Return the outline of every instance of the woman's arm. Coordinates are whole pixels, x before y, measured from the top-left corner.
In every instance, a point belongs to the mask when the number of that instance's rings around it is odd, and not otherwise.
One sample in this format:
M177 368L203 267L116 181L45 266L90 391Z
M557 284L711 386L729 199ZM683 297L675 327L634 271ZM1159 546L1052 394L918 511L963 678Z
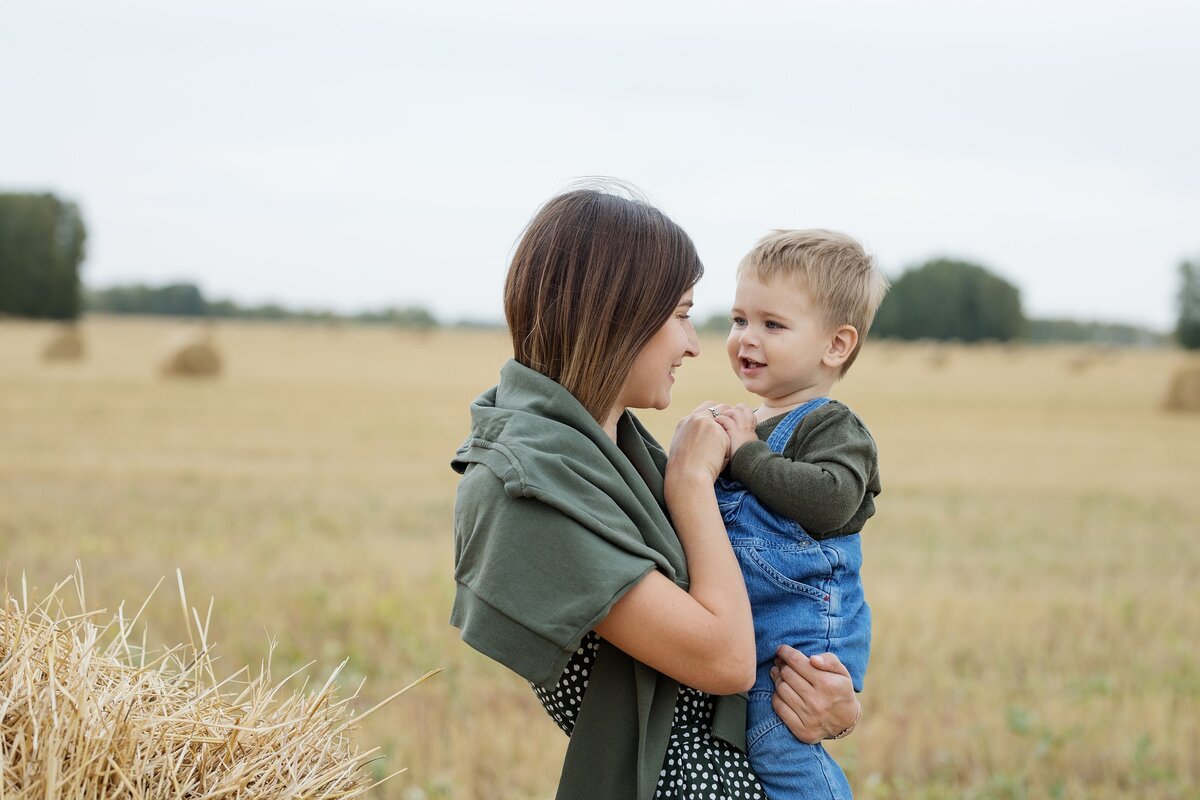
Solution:
M749 603L740 569L733 555L717 505L713 485L725 459L729 438L704 406L680 422L672 442L665 483L666 500L687 559L690 585L686 592L656 570L649 573L615 603L596 631L604 638L638 660L687 685L714 694L727 694L749 690L755 679L755 643Z
M772 702L773 708L796 738L810 744L846 735L857 723L861 714L861 706L854 692L850 675L835 654L826 653L809 657L788 646L781 646L776 653L776 666L770 671L776 687Z

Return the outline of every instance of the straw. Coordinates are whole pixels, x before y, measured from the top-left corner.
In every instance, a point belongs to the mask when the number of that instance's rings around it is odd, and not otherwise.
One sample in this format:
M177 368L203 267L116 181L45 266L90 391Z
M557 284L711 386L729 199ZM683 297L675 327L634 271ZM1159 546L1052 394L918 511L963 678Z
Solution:
M187 645L177 645L147 659L144 642L130 639L145 603L132 620L125 619L123 605L111 620L99 623L100 612L86 612L82 579L78 572L39 600L31 601L22 575L21 597L11 596L5 584L0 619L0 800L20 798L133 799L321 798L328 800L357 797L403 770L373 782L364 766L378 757L378 748L359 749L350 736L363 718L441 670L433 670L362 714L355 715L350 706L357 693L338 701L336 679L346 662L338 667L315 695L283 686L299 672L276 684L270 677L269 658L255 677L246 666L221 680L216 677L209 638L211 607L204 619L192 608ZM70 582L76 586L81 612L67 614L59 593ZM180 578L180 599L187 606Z

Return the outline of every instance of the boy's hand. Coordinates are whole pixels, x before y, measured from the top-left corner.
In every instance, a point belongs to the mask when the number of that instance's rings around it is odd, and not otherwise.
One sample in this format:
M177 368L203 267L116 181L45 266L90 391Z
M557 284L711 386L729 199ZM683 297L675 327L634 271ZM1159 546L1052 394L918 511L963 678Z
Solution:
M730 458L743 444L759 440L755 431L756 419L752 410L744 404L738 404L723 411L717 420L727 432L730 442Z

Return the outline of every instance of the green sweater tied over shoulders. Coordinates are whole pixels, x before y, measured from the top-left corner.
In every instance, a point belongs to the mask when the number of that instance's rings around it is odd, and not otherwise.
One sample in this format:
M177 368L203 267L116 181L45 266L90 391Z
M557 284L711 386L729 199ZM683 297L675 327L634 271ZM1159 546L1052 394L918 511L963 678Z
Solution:
M540 687L553 688L583 637L605 617L615 602L651 570L658 570L686 591L689 579L683 549L668 517L662 486L667 454L629 411L618 421L616 444L568 391L544 375L511 360L502 367L499 384L478 397L471 406L471 433L452 459L452 467L462 475L455 504L455 597L450 619L467 643ZM652 797L667 747L679 684L607 643L601 643L567 751L557 796L561 800L622 800ZM745 695L717 696L713 734L744 750Z

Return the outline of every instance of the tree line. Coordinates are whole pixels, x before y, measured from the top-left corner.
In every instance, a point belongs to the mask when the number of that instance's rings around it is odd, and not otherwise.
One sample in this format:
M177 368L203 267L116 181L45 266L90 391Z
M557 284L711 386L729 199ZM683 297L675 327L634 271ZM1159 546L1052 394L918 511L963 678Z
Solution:
M437 327L439 322L430 311L420 306L393 307L350 314L338 314L327 310L290 309L278 304L240 305L230 300L208 301L197 285L190 283L174 283L156 287L143 284L122 285L84 291L84 309L89 312L117 314L136 314L235 319L284 320L311 322L329 322L337 320L369 324L385 324L403 328L422 329Z
M228 300L208 300L194 283L174 283L162 286L138 284L83 290L78 273L85 254L87 231L78 206L52 194L0 194L0 315L71 320L86 312L277 320L328 321L338 319L411 328L432 328L439 324L433 314L420 306L395 307L344 315L322 310L296 310L273 304L243 306ZM877 315L870 335L881 338L956 340L966 342L993 341L1081 341L1117 344L1145 344L1161 339L1161 335L1136 326L1068 320L1029 320L1023 312L1019 288L980 265L967 261L940 258L912 267L896 278ZM1200 262L1185 261L1179 266L1178 320L1174 337L1184 347L1200 350ZM727 329L728 318L721 314L701 326L710 330Z

